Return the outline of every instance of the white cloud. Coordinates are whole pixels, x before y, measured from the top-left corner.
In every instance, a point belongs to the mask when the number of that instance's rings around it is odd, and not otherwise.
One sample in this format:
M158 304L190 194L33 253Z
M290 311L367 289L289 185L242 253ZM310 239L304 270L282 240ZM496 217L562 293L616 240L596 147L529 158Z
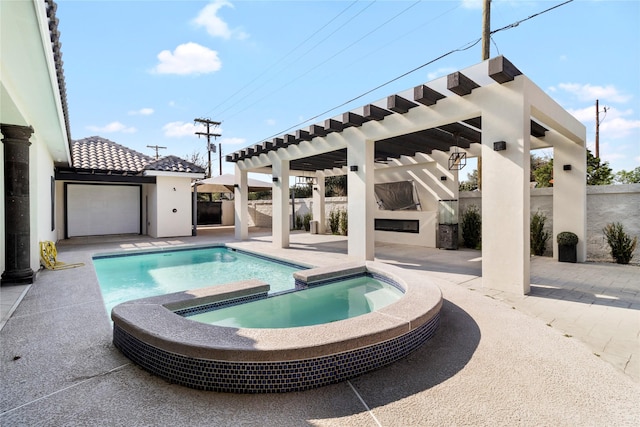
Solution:
M617 117L605 117L604 121L601 118L600 131L601 137L606 136L607 138L616 139L624 138L628 136L634 131L640 130L640 120L629 120L622 117Z
M483 7L483 0L462 0L462 7L468 9L482 9Z
M227 23L220 17L218 15L219 10L223 7L227 6L233 8L233 4L225 0L215 0L203 8L192 22L197 27L204 27L210 36L227 39L234 38L242 40L247 38L250 36L240 29L230 29Z
M444 68L440 68L434 71L427 74L427 77L428 81L434 80L440 77L447 75L456 71L457 71L457 69L450 67L446 67Z
M102 127L98 126L91 125L86 127L87 129L95 132L106 133L114 133L118 132L127 133L134 133L138 130L134 127L129 127L117 121L114 121Z
M187 136L195 136L195 132L205 132L204 126L195 124L190 122L175 121L177 122L171 122L166 124L162 128L166 137L179 138Z
M157 56L159 63L153 70L160 74L176 74L181 75L210 73L217 71L221 68L221 62L216 51L192 42L178 45L173 52L166 50L160 52Z
M227 145L243 145L247 142L245 138L234 137L232 138L221 138L220 143Z
M138 110L133 110L128 112L129 115L142 115L146 116L151 115L154 113L154 109L150 108L142 108Z
M276 120L274 119L267 119L266 121L265 119L265 124L269 126L275 126L276 124Z
M611 139L618 139L627 137L635 130L640 130L640 120L628 118L634 114L632 109L620 110L613 107L608 107L604 113L604 107L600 103L600 131L601 137L605 135ZM583 123L595 123L595 105L577 110L568 110L571 114Z
M565 83L559 83L558 88L567 92L575 96L580 100L585 101L591 101L595 102L596 98L602 102L609 102L624 103L630 100L632 96L621 93L613 85L601 86L597 86L589 84Z

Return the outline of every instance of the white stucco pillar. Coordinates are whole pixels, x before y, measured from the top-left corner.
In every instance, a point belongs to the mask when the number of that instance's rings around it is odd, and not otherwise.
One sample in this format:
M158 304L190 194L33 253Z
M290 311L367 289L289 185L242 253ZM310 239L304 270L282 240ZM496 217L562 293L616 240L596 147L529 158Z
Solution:
M248 240L248 224L249 220L248 203L248 180L247 171L239 168L236 163L235 170L235 181L234 194L235 238L238 240Z
M324 234L326 226L325 209L325 174L319 171L316 174L317 183L313 185L313 191L312 195L313 205L312 212L313 220L318 222L318 234Z
M273 182L272 191L272 237L274 246L281 248L285 248L289 246L289 223L289 180L290 168L289 161L282 160L277 156L275 152L270 152L269 155L272 159L272 174L274 181L277 177L277 182Z
M530 161L530 107L522 92L523 81L518 79L500 88L491 101L486 103L482 111L482 163L483 167L482 186L482 278L484 287L520 294L528 294L530 289L530 188L529 183ZM494 142L505 141L506 149L498 152L494 148Z
M374 141L368 141L359 135L351 135L347 140L347 175L348 197L348 255L359 260L373 260L375 255L374 215L375 211L374 186ZM357 167L357 171L352 171L351 167Z
M575 233L578 237L577 254L577 263L586 261L587 237L586 205L587 201L586 182L586 147L576 143L560 135L553 133L546 138L553 138L554 152L553 177L553 253L554 259L558 259L558 247L556 237L560 232L567 231Z

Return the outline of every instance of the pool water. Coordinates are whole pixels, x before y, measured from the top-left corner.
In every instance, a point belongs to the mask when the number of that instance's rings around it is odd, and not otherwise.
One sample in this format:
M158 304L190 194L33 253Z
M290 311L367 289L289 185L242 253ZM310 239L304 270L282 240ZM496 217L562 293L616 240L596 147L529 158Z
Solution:
M398 300L403 294L399 289L368 276L361 276L330 284L275 296L260 300L214 310L189 316L189 319L204 323L237 328L284 328L322 324L359 316L379 309Z
M272 293L293 289L295 285L293 273L305 267L284 264L223 247L211 247L187 250L167 251L131 255L95 256L93 261L106 308L108 313L118 304L131 300L250 279L258 279L270 285Z

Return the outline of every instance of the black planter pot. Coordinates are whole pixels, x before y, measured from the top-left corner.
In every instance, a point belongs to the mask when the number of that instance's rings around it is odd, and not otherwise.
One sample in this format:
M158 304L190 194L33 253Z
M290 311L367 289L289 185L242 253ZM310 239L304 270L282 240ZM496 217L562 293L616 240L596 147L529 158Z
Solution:
M558 245L558 262L564 262L577 263L577 245Z

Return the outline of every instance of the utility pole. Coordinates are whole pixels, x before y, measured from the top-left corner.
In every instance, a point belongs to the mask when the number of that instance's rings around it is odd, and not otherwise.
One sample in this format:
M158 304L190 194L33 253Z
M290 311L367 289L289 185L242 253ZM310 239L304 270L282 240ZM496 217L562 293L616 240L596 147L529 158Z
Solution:
M211 177L211 152L216 152L215 144L211 145L210 138L212 136L216 138L222 135L218 133L212 133L212 129L214 129L219 126L222 122L214 121L204 118L196 118L193 122L205 124L206 128L206 132L196 132L195 134L199 136L207 136L208 167L208 176L206 177ZM220 160L221 158L221 143L220 146ZM220 161L220 170L222 169L221 160Z
M483 22L482 45L482 60L487 60L490 56L490 7L491 0L484 0L483 7Z
M158 160L159 156L158 151L159 153L159 149L166 149L167 147L155 145L147 145L148 148L151 148L155 150L155 159Z
M490 6L491 0L483 0L483 19L482 42L482 60L484 61L490 59L490 39L491 35L490 14ZM482 156L480 155L477 160L478 180L478 190L482 190Z
M599 101L597 98L596 103L596 119L595 126L596 124L595 133L595 157L599 159L599 127L601 122L600 118ZM603 111L606 117L606 112L608 111L608 107L603 107ZM604 120L604 116L603 119L601 120Z

